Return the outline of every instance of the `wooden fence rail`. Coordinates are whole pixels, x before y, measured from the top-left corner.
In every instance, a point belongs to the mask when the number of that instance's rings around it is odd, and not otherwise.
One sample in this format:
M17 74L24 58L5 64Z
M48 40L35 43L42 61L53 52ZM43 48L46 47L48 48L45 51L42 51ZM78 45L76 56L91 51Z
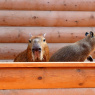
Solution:
M93 62L92 64L88 63L66 63L60 64L58 63L41 63L21 63L17 64L11 63L10 65L5 63L6 64L2 63L0 67L0 89L33 89L38 88L36 89L45 88L82 88L95 87L95 65ZM10 66L13 65L14 67ZM9 65L8 66L8 67L5 66ZM44 65L47 64L46 66ZM3 65L4 67L1 66ZM59 65L61 64L61 66ZM21 66L18 66L19 65Z

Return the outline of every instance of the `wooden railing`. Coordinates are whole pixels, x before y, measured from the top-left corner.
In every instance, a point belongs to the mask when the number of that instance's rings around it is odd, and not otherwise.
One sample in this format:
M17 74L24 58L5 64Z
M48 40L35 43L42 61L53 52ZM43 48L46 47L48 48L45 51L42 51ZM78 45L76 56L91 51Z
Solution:
M95 87L95 63L1 63L0 66L0 89L32 89L49 88L82 88Z
M0 63L0 95L65 95L63 94L70 95L95 95L95 63L12 63L8 62L10 63Z

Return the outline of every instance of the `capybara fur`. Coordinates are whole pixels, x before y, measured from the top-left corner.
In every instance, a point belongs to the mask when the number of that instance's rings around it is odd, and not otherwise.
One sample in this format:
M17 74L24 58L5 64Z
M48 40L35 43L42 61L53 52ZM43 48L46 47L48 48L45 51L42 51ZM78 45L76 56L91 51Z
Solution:
M95 46L95 37L93 32L91 31L90 33L86 32L85 35L86 37L85 38L70 45L64 47L60 49L52 55L49 61L52 62L82 62L86 60L84 59L92 60L93 62L93 59L89 59L93 57L89 57L89 54L94 50Z
M14 60L14 62L48 62L49 60L49 48L46 42L45 35L45 34L41 36L32 36L29 40L28 46L26 50L20 53Z

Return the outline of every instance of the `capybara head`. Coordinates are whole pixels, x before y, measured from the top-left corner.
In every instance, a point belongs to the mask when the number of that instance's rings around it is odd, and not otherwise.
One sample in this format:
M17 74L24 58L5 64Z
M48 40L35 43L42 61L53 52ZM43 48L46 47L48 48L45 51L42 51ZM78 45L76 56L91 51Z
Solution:
M31 38L29 40L28 48L32 49L31 50L31 54L34 62L35 61L40 60L40 61L43 60L44 57L43 56L45 51L44 50L46 46L47 48L47 45L45 37L46 34L41 35L43 36L31 36Z

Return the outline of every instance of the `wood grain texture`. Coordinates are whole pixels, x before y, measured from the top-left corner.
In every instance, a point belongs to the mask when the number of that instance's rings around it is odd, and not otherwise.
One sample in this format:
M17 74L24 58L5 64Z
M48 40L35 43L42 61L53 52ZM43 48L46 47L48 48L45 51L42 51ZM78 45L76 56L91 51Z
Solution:
M0 62L13 62L13 59L8 59L10 60L6 59L8 60L4 59L6 60L0 60Z
M46 37L45 37L47 42L50 43L72 43L80 40L84 38L85 36L85 34L86 32L95 31L95 27L67 27L69 28L65 27L0 27L0 43L27 43L30 37L29 36L30 33L35 36L36 35L40 35L46 33Z
M37 89L44 88L82 88L95 87L95 70L94 66L93 68L87 67L89 68L85 67L84 68L78 67L71 68L59 67L45 67L41 68L37 67L39 68L31 67L30 68L24 67L25 68L17 67L9 67L11 68L7 67L3 68L1 66L0 71L0 89L34 89L39 88Z
M91 12L87 11L89 12L82 11L84 12L78 11L80 12L75 11L77 12L71 11L73 12L67 11L0 11L0 26L39 26L54 27L52 26L58 27L56 26L60 27L64 27L62 26L67 27L94 27L95 25L95 12Z
M16 44L12 43L0 43L0 59L14 59L18 54L26 49L28 44L24 43L14 43ZM54 43L56 44L52 43L49 43L48 46L49 46L50 56L54 53L59 49L67 45L70 45L72 43L64 43L66 44L62 43ZM92 52L91 54L94 59L95 57L95 52Z
M1 58L0 62L13 62L15 60L11 59L8 59L2 60ZM87 60L85 60L85 62L90 62ZM95 62L95 59L93 59L93 62Z
M24 43L14 43L16 44L12 43L0 43L0 59L14 59L19 53L23 51L27 48L28 44ZM48 44L49 46L50 52L50 56L57 50L63 46L69 45L67 44L59 44L61 43L55 44L50 43Z
M4 0L0 0L0 10L52 10L57 11L55 10L62 11L95 11L95 0L69 0L71 1L67 0L58 0L60 1L56 0L6 0L8 1Z
M91 68L95 67L95 63L88 62L82 63L84 62L37 62L39 63L35 62L14 62L16 63L12 62L3 62L5 63L0 62L0 67L2 68L3 67L7 67L8 68L13 67L17 68L18 67L23 67L21 68L26 67L28 68L33 67L64 67L68 68L79 67L83 68L88 67L93 67Z
M66 89L30 89L24 90L26 89L22 90L0 90L0 95L95 95L95 88L78 88L68 89L64 88Z

